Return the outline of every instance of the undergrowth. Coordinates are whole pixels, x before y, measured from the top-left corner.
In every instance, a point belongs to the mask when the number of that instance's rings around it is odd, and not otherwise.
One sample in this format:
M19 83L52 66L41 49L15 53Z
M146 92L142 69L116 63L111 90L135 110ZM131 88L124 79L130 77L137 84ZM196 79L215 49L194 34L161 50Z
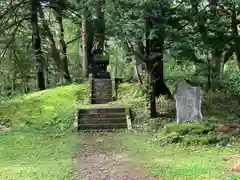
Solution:
M174 144L172 143L187 145L213 145L224 146L232 144L234 139L226 135L224 135L220 132L218 132L216 126L209 124L202 123L184 124L170 123L166 125L164 129L157 133L155 141L157 141L157 143L161 145Z

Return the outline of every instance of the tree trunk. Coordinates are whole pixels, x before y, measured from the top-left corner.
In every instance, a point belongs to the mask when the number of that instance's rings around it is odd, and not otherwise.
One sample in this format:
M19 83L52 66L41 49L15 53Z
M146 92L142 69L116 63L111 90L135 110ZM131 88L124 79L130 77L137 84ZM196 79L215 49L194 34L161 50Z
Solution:
M220 80L221 80L222 65L223 59L223 53L221 52L212 52L212 60L214 67L214 74L213 79L214 77L213 82L214 82L213 85L213 89L214 91L218 88Z
M13 71L12 86L12 91L15 91L16 89L16 81L17 77L16 68L17 67L16 62L19 62L18 56L17 55L15 49L13 49L13 54L15 58L13 62L14 63L13 66Z
M51 43L52 56L58 68L61 73L61 74L66 82L69 82L69 77L71 81L68 69L68 63L65 61L64 60L62 61L60 53L57 47L56 48L56 43L53 35L45 18L44 13L41 6L40 7L40 11L39 11L41 18L43 21L43 26Z
M151 118L156 117L157 113L156 108L156 98L155 91L156 93L155 83L155 79L153 71L153 63L151 59L150 59L151 43L152 41L149 39L150 31L152 27L152 25L150 21L150 17L149 16L146 20L146 40L145 55L148 60L148 65L147 63L148 69L148 78L149 92L150 110L150 116Z
M82 14L82 63L83 73L85 77L88 77L88 73L93 73L94 66L93 68L93 44L94 40L93 23L91 14L87 8L86 6Z
M165 30L163 27L160 31L160 29L156 31L155 36L154 38L150 40L151 42L150 50L151 54L150 55L150 61L152 61L152 68L151 68L154 74L155 80L154 79L155 87L155 96L158 97L161 95L167 95L169 99L173 99L173 97L169 89L166 85L164 81L164 70L163 63L164 45L166 36L165 34ZM162 15L152 15L151 23L151 29L153 28L153 24L156 22L152 19L159 19L157 20L163 24L164 24L164 19L165 13L163 8L162 11Z
M68 64L67 51L67 47L66 43L64 39L64 31L61 12L59 9L60 12L56 12L56 18L58 22L60 29L60 43L63 56L61 59L62 63L62 69L64 74L64 78L67 83L71 83L71 77L69 71Z
M39 29L38 20L38 8L40 7L40 3L39 0L31 0L31 16L32 34L32 47L34 51L36 62L36 70L37 88L40 90L44 90L45 88L45 83L43 69L43 61L41 49L41 42Z
M237 59L238 68L240 69L240 42L238 30L237 16L235 4L233 4L232 15L231 19L232 23L231 21L232 25L231 23L232 29L232 33L234 38L235 48L235 52Z
M221 53L213 53L212 56L212 60L214 64L214 68L215 72L217 78L220 78L222 66L223 58L223 53L219 52Z
M96 11L95 28L96 32L95 35L96 42L95 46L97 46L93 49L95 49L96 53L101 54L103 54L104 50L105 34L105 25L104 12L102 8L103 6L104 8L105 0L98 0L96 4Z
M87 20L86 11L84 8L84 11L82 15L82 65L83 73L84 77L87 77L88 75L88 58L87 43Z
M135 64L133 65L134 71L134 78L135 76L134 80L136 77L140 85L144 84L143 83L140 75L139 68L136 61L132 62Z
M46 61L45 70L45 85L48 89L50 83L49 82L49 67L48 60Z
M142 80L141 75L140 75L142 72L142 65L143 63L140 58L136 55L134 55L132 59L133 59L134 63L134 76L138 81L141 85L143 83ZM143 56L145 52L144 51L144 46L142 42L140 41L138 41L135 46L135 48L134 48L136 52L142 54Z
M156 97L159 97L161 95L168 95L166 96L170 99L173 99L172 93L171 92L167 86L164 81L164 75L163 71L164 73L163 64L163 60L162 58L164 57L159 57L156 63L154 60L155 64L155 67L154 65L153 71L155 75L155 93Z
M212 77L211 73L212 65L210 57L209 59L209 54L207 54L207 69L208 67L207 71L208 69L207 82L207 86L206 90L209 91L211 88L211 77Z

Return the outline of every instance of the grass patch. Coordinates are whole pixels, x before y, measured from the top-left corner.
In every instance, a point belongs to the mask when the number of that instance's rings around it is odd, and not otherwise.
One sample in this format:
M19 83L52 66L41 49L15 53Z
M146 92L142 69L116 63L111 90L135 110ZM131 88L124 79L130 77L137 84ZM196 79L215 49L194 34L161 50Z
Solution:
M76 99L83 104L85 98L87 98L87 84L83 84L79 85L73 85L55 88L29 94L23 96L15 99L10 100L6 102L0 106L0 116L2 120L10 120L12 129L16 130L29 128L44 131L48 130L50 131L55 130L62 131L68 129L72 123L74 119L75 109L75 101Z
M234 148L221 148L201 146L192 146L186 147L174 144L168 146L160 147L155 144L151 143L152 135L139 133L135 134L126 132L119 135L125 149L136 159L138 163L145 165L149 170L150 174L160 178L166 179L177 180L190 180L194 179L205 180L214 179L218 180L223 179L236 180L240 178L240 174L236 172L231 171L232 164L223 159L234 154L239 154L239 144Z
M38 92L31 93L8 101L0 105L0 122L5 121L10 123L11 131L7 133L0 133L0 179L9 180L17 180L21 179L28 180L69 180L72 176L72 165L73 167L72 157L79 138L68 130L71 126L75 118L76 101L80 104L84 104L87 97L87 84L83 84L79 85L74 85L59 87Z
M75 148L77 141L76 135L70 134L59 137L30 132L19 132L17 133L0 134L0 145L1 143L0 152L0 179L9 180L17 180L21 179L28 180L69 180L72 175L72 158Z

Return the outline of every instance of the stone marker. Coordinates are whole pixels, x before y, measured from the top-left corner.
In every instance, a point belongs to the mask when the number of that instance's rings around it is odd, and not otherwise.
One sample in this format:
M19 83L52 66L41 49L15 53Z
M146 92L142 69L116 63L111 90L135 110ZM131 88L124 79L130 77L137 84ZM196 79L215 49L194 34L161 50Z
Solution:
M194 122L200 122L202 119L201 107L202 99L203 92L202 92L200 87L193 87L188 84L185 80L180 80L182 81L177 82L175 91L174 96L174 97L176 101L176 115L177 123Z

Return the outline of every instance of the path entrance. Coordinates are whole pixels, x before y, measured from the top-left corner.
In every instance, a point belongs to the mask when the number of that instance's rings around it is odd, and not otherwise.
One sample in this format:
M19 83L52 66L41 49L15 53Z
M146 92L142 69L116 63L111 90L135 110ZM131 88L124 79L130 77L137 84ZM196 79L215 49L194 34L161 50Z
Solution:
M121 142L118 138L119 134L117 133L84 133L83 138L81 145L81 151L76 154L74 162L75 162L75 180L154 180L156 179L145 175L147 174L139 165L134 163L134 159L130 157L127 153L121 146Z

